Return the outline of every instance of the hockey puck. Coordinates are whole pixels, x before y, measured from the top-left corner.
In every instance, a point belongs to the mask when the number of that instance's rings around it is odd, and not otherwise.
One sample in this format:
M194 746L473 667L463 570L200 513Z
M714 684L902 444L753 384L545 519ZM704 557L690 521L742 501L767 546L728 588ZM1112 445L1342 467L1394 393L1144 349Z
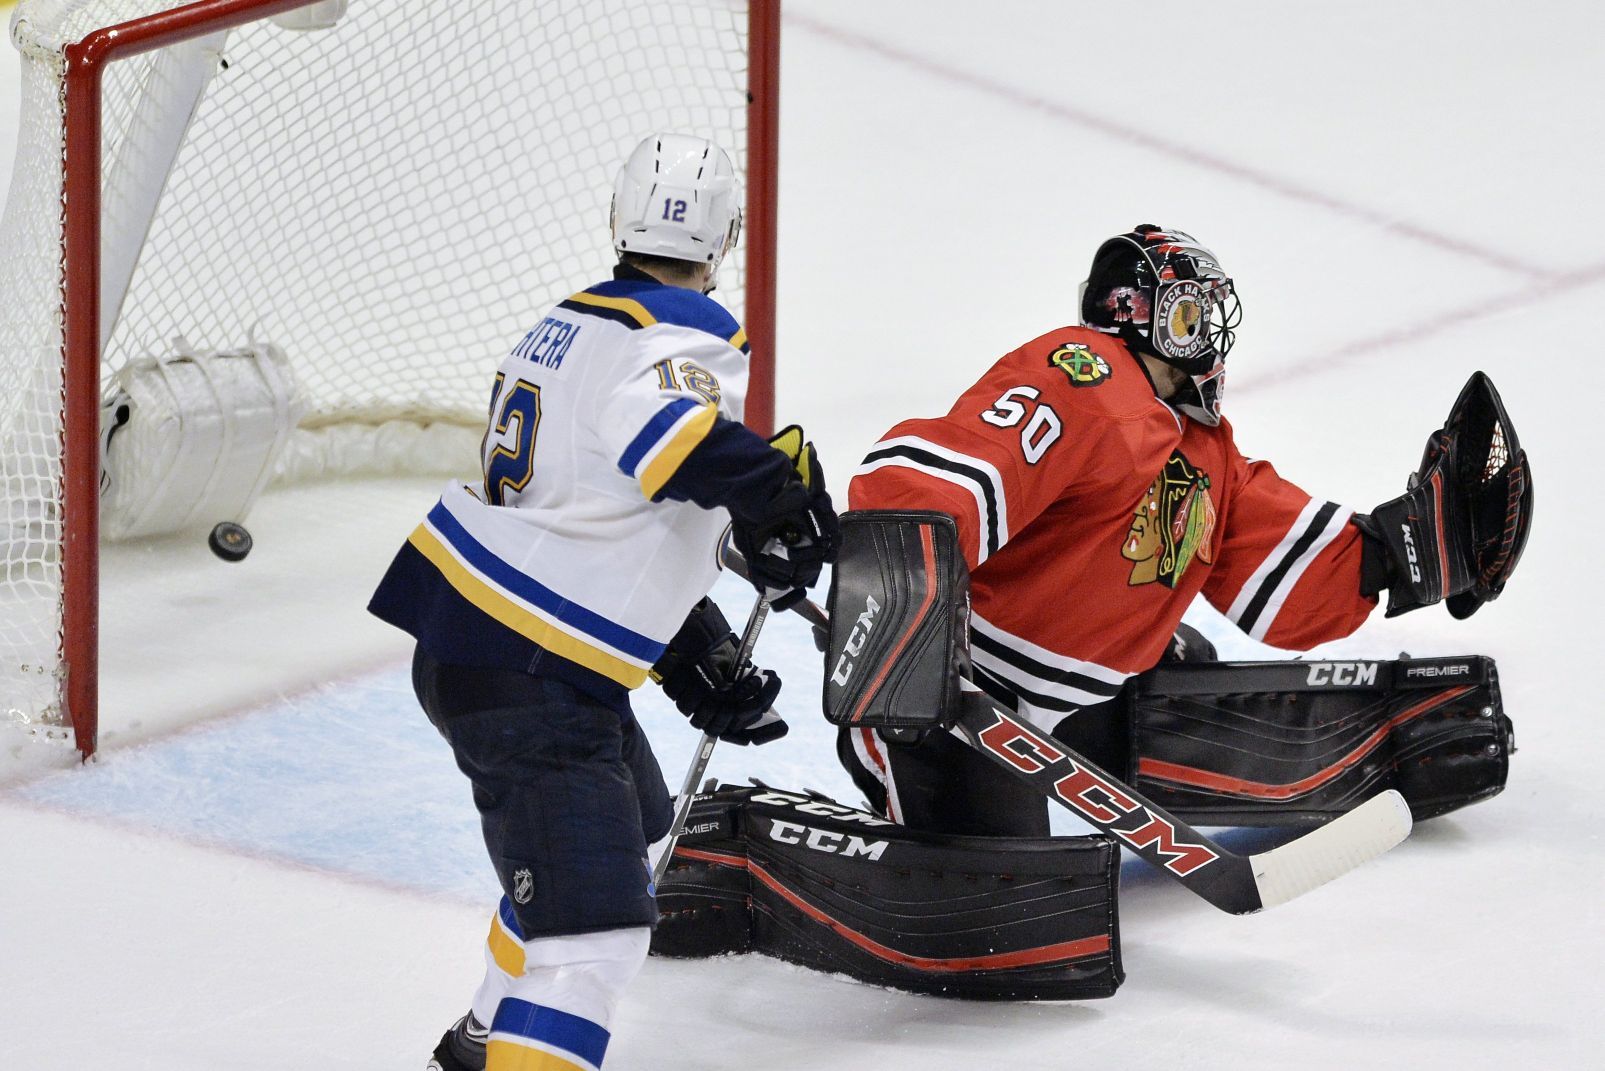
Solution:
M212 529L208 539L209 548L221 559L231 562L242 561L250 552L254 543L248 531L241 525L231 522L221 522Z

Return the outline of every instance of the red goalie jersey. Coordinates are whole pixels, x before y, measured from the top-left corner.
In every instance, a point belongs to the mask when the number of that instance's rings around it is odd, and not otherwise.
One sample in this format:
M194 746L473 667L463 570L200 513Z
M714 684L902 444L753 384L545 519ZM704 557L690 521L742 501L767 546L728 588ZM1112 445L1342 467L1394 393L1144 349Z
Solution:
M1377 603L1360 593L1361 537L1347 508L1313 499L1262 461L1247 461L1236 448L1228 422L1212 428L1180 415L1160 400L1141 362L1117 338L1069 326L1043 335L1001 358L942 418L909 420L895 426L873 449L849 485L851 508L938 510L955 516L972 576L972 656L980 682L1015 695L1023 714L1050 730L1067 712L1112 698L1127 678L1156 664L1188 604L1200 592L1247 634L1279 647L1303 648L1352 633Z

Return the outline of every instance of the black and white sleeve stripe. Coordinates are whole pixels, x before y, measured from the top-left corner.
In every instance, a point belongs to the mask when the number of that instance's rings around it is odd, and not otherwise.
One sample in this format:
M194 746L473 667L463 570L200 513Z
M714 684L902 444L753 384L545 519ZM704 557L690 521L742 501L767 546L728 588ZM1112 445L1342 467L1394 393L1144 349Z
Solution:
M1335 503L1311 500L1275 547L1250 577L1225 614L1243 631L1256 640L1263 640L1293 589L1310 564L1342 531L1354 512Z
M878 443L854 475L867 473L886 467L901 467L913 469L962 488L974 497L981 536L977 559L978 564L997 551L1009 538L1006 497L1002 477L991 463L949 449L915 436L899 436Z
M1098 664L1054 653L1004 631L977 616L972 616L971 656L977 670L999 681L1022 702L1047 711L1067 713L1114 698L1130 675Z

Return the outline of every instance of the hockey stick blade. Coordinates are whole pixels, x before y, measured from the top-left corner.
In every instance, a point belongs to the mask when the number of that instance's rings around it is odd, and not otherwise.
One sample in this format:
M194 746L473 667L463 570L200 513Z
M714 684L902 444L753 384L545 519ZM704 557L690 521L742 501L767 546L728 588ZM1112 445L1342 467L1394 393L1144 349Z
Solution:
M1400 844L1411 832L1412 820L1408 804L1398 791L1389 789L1329 823L1279 847L1249 857L1262 907L1272 907L1302 895Z
M1399 793L1390 789L1322 827L1277 848L1247 857L1232 853L1146 799L1139 792L1001 708L972 685L966 684L956 736L1046 796L1102 831L1216 907L1232 914L1246 914L1276 906L1310 891L1402 842L1411 830L1410 811Z

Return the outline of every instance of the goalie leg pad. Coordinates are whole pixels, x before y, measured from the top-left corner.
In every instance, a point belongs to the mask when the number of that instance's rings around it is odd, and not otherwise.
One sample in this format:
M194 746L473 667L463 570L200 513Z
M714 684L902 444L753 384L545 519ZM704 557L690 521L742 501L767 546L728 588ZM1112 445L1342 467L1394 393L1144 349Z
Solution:
M132 360L117 373L103 415L103 533L109 541L167 534L203 524L207 529L219 521L242 521L268 482L306 408L283 350L269 343L235 350L199 353L180 342L176 354Z
M738 826L740 811L752 790L727 788L696 798L688 812L669 867L655 889L659 917L651 945L651 954L674 958L696 958L749 952L753 949L753 920L750 899L750 879L745 867L746 851Z
M1046 837L1050 835L1047 801L1035 788L1004 771L983 754L949 733L929 733L916 743L899 742L880 730L842 727L838 732L837 755L873 811L908 829L972 836Z
M1297 825L1328 820L1386 789L1398 789L1418 822L1496 795L1503 789L1514 744L1511 724L1503 711L1495 664L1488 657L1469 657L1347 662L1284 662L1163 665L1137 679L1129 697L1136 787L1179 817L1200 824L1263 826Z
M660 920L651 946L655 954L684 956L753 951L872 984L919 992L983 1000L1080 999L1111 996L1123 979L1117 927L1118 850L1107 836L1034 839L958 837L913 832L821 797L761 788L722 789L694 806L668 872L658 889Z

